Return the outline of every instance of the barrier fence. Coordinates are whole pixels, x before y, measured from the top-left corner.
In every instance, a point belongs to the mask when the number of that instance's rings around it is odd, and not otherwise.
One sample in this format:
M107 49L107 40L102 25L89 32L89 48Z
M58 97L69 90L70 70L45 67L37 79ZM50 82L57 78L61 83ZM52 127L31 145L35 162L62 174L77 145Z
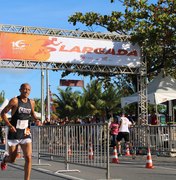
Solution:
M176 154L176 126L174 125L166 125L164 126L135 126L132 128L131 129L130 141L132 145L137 151L137 153L142 154L146 154L148 146L149 144L152 154L155 154L165 156L165 155L170 156L175 156Z
M62 172L73 171L80 171L76 170L69 169L69 164L75 164L105 169L106 173L106 178L109 179L110 177L110 162L112 162L110 155L112 155L110 152L111 138L109 134L109 127L107 123L100 124L99 123L95 124L72 124L52 126L51 125L39 126L32 126L31 128L32 138L33 156L37 157L39 166L41 164L40 159L47 159L52 161L56 161L65 163L65 169L56 171L56 173ZM147 149L149 145L151 152L153 154L164 156L176 156L176 125L164 125L162 126L135 126L130 129L130 141L133 148L136 154L147 154ZM7 143L7 136L6 134L5 145L5 150L8 150Z
M69 163L100 168L106 169L107 180L110 176L109 169L109 128L107 123L102 124L88 124L84 125L78 124L70 124L58 126L35 126L31 128L32 135L33 141L32 139L33 145L33 155L38 157L39 165L41 159L48 159L65 163L66 169L62 170L58 170L57 172L70 171L80 171L78 170L73 170L69 169Z

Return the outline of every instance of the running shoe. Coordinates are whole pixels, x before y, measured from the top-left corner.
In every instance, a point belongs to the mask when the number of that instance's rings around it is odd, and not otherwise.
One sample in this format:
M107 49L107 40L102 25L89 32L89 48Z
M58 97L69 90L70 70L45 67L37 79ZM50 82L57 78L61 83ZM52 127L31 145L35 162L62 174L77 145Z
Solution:
M4 156L1 163L1 170L4 170L2 171L7 170L7 165L4 161L6 157L8 154L5 152L3 156Z
M7 170L7 164L2 161L1 164L1 169L2 171Z

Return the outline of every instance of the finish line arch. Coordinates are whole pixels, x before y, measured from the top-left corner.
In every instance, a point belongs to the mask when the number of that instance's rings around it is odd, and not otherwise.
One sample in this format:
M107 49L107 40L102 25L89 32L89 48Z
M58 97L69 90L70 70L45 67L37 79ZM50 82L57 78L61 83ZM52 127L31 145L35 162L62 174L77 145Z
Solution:
M80 31L51 29L46 28L9 25L0 25L0 68L12 68L58 70L66 70L72 72L98 72L106 75L111 74L111 75L122 74L137 74L137 83L139 97L140 97L138 105L138 124L147 124L148 120L147 104L146 73L146 65L145 58L141 54L141 48L130 43L130 36L107 33L101 33Z

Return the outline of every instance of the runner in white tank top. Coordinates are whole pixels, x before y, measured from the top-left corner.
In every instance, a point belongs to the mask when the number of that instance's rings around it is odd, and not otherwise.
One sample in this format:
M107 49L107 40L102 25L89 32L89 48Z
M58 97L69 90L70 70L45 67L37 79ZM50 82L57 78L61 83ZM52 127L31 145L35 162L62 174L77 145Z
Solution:
M120 121L120 125L119 132L129 132L129 128L132 124L130 120L129 122L129 119L123 115L122 116Z
M129 129L132 124L126 116L125 118L125 114L122 114L120 121L120 123L119 132L117 136L118 152L120 156L121 154L121 140L124 139L125 141L126 150L127 149L129 149L129 136L130 132Z

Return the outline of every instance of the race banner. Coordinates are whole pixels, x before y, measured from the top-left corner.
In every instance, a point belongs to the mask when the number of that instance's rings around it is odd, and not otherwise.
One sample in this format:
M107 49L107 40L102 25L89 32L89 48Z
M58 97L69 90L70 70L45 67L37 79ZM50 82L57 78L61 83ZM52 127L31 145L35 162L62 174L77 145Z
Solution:
M141 55L140 48L137 44L133 45L132 43L128 42L121 42L109 40L93 39L74 38L60 37L47 36L43 35L21 34L4 32L0 32L0 60L25 60L47 62L61 63L82 64L99 65L118 66L139 67L141 64Z

